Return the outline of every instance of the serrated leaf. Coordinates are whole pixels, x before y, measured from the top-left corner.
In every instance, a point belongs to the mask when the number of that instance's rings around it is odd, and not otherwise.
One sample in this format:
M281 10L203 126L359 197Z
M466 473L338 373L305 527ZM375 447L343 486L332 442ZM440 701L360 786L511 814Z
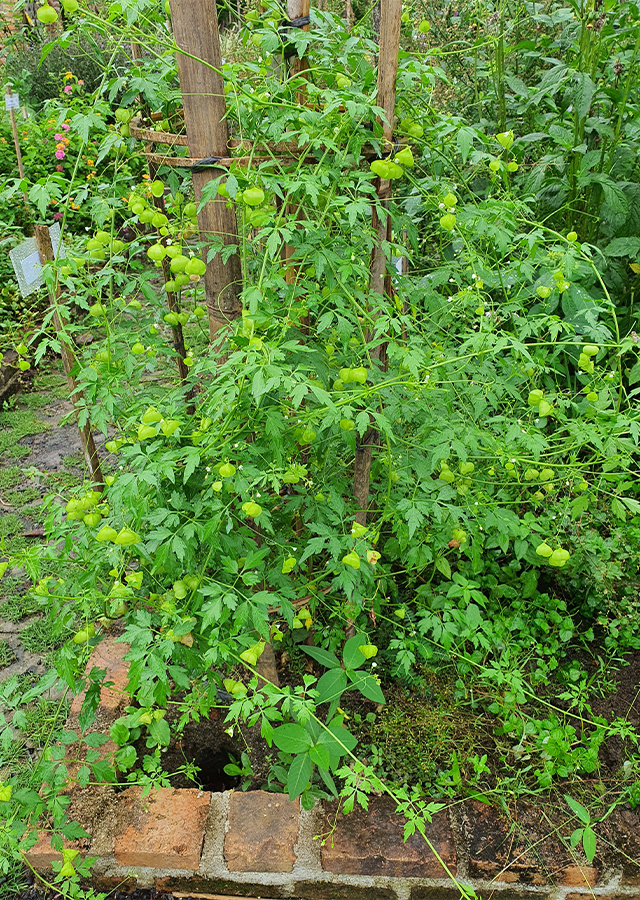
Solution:
M640 238L636 237L621 237L611 240L604 250L605 255L611 257L636 257L640 251Z
M616 497L614 497L611 502L611 510L615 516L621 520L625 520L627 515L625 507L621 501Z
M588 114L597 87L589 75L585 72L575 72L571 80L570 88L574 110L576 115L579 120L584 119Z

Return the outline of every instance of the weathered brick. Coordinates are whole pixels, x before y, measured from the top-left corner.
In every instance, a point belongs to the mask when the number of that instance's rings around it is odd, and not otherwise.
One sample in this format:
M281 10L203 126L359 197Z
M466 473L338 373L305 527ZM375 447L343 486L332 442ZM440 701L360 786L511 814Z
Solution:
M459 890L452 885L449 887L444 887L440 885L416 885L411 888L410 900L460 900L461 894Z
M529 838L526 828L514 821L510 821L495 807L476 801L469 801L464 805L463 821L469 856L468 873L471 878L534 885L543 885L554 881L554 872L565 865L567 861L559 843L551 845L548 841L539 841L537 834Z
M93 651L85 669L85 675L89 674L93 668L106 669L105 681L114 683L109 687L101 688L99 709L106 721L111 722L118 716L127 704L129 699L127 694L128 672L128 663L123 659L130 648L130 644L117 642L114 637L107 636ZM77 717L80 712L84 698L84 692L74 698L70 712L71 717Z
M156 878L154 885L156 892L169 892L177 896L179 891L189 897L207 896L222 897L242 897L278 900L292 897L286 886L272 885L266 885L259 883L236 882L230 879L210 877L196 873L183 876L176 875Z
M564 868L559 874L558 880L562 885L572 887L582 887L589 888L594 886L598 880L599 869L591 866L585 866L571 865Z
M71 794L70 803L66 810L66 814L69 821L78 823L88 835L75 840L63 840L63 847L80 850L80 857L91 852L92 838L95 822L104 817L104 812L113 795L113 786L106 784L84 788L78 786ZM61 860L61 854L51 848L51 832L44 829L39 832L37 843L24 854L36 871L44 871L50 869L52 861Z
M294 897L304 900L397 900L397 893L389 888L383 888L376 886L373 890L370 886L365 887L346 884L338 884L329 882L318 881L314 882L296 882L294 889Z
M445 876L442 866L424 839L417 832L405 842L403 838L404 818L395 813L395 802L387 797L371 797L368 812L357 806L349 815L345 816L338 812L335 803L326 804L327 823L330 830L335 822L335 829L325 842L321 851L322 865L325 870L336 874L373 875L400 877L441 877ZM426 823L426 836L454 875L456 870L456 853L454 841L446 810L434 816L432 823Z
M598 900L634 900L637 895L631 894L631 895L614 891L610 893L594 895L593 891L590 889L585 887L584 892L572 892L565 894L563 900L594 900L594 896L596 896Z
M195 893L191 891L187 892L177 891L173 891L173 898L179 898L179 900L206 900L230 900L229 895L206 893ZM266 897L260 894L260 900L276 900L276 897ZM260 890L265 890L264 885ZM269 887L268 891L272 891Z
M210 794L193 789L179 789L163 788L152 792L141 799L142 788L132 787L123 792L119 797L117 833L114 838L114 851L117 862L124 866L143 866L167 869L197 869L199 865L210 798Z
M552 890L538 892L528 891L524 889L517 889L505 888L497 885L487 889L479 889L475 891L480 900L539 900L553 896Z
M224 857L230 872L291 872L295 862L294 846L298 840L299 826L299 801L290 802L284 794L270 794L259 791L230 793L228 827L224 843Z
M39 832L38 841L32 848L24 852L24 855L29 864L38 872L43 872L49 870L53 862L62 860L62 854L51 847L51 832L47 831ZM79 859L86 854L86 849L83 853L81 841L75 841L63 840L63 847L68 848L79 849Z

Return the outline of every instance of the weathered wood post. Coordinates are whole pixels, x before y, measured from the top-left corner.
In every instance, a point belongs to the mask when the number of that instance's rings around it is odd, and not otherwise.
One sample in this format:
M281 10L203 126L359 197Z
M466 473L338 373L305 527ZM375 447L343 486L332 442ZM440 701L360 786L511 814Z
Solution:
M183 101L185 123L190 156L194 158L228 157L228 131L218 27L216 0L201 0L195 5L192 0L170 0L171 16L174 38L178 49L177 63ZM219 329L242 314L239 296L242 289L241 263L238 250L225 263L218 252L208 263L204 279L209 319L210 337L214 338ZM219 197L209 202L197 216L201 235L206 239L222 239L225 246L239 245L235 209L227 209L225 198ZM209 167L203 171L194 171L193 180L196 203L200 201L205 184L223 170Z
M393 147L394 116L402 7L402 0L380 0L380 34L377 89L377 105L384 110L387 121L382 123L383 127L385 152L390 153ZM375 318L380 299L386 292L386 261L383 244L391 239L391 220L387 213L392 190L390 180L379 180L377 186L378 205L372 209L372 222L376 237L370 268L370 294L373 300L369 313ZM353 489L359 508L355 519L361 524L366 524L372 454L376 433L374 429L369 429L357 446L355 459ZM370 352L372 360L382 360L385 354L383 341ZM367 341L371 340L372 334L368 332ZM383 213L380 217L378 211L379 208Z

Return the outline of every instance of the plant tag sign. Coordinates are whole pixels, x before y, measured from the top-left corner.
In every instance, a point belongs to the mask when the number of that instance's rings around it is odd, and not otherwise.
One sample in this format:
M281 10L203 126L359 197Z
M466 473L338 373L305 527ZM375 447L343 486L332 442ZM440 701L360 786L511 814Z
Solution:
M18 282L21 295L25 297L37 290L43 283L41 266L35 238L29 238L9 252L10 257ZM49 228L54 255L64 257L65 253L63 243L58 254L58 248L60 244L60 223L56 223Z
M16 93L7 93L5 96L5 110L17 109L20 105L19 100L19 95Z

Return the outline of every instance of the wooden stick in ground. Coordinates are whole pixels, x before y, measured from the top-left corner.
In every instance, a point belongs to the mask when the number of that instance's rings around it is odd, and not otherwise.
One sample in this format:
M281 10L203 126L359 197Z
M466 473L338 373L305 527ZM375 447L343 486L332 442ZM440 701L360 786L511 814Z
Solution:
M402 7L402 0L381 0L380 9L381 16L377 92L377 105L384 110L387 121L383 123L384 143L387 152L392 151L396 86ZM369 311L372 318L376 318L376 308L386 292L386 261L383 244L391 239L391 224L389 215L378 216L375 206L372 211L372 223L376 236L371 261L370 293L373 303ZM356 522L366 524L373 445L377 439L377 433L371 428L358 443L355 456L353 490L359 509L356 514ZM378 208L387 212L391 195L391 182L385 179L377 184ZM384 341L380 343L370 351L372 360L384 362L386 354ZM371 341L372 335L370 330L367 335L367 341Z
M290 21L309 16L310 10L310 0L287 0L287 13ZM293 284L297 278L299 266L289 263L294 253L294 247L284 244L283 255L286 266L286 273L285 278L288 284ZM295 55L290 59L289 72L290 77L302 76L308 69L308 61L306 57L299 57ZM300 221L304 219L304 213L302 209L290 203L286 209L288 215L296 217ZM306 100L306 90L302 87L296 91L296 101L298 105L304 105ZM303 330L308 334L309 326L308 315L303 323ZM309 24L300 26L303 31L309 31Z
M171 0L171 18L175 41L178 48L177 63L183 101L185 123L190 156L199 159L228 156L228 130L223 78L220 71L222 64L217 21L217 9L215 0L201 0L195 5L192 0ZM241 315L240 293L242 289L242 280L235 209L227 209L225 198L219 197L207 203L198 216L199 230L204 239L222 239L225 246L235 245L238 249L225 263L219 253L206 264L205 285L211 339L226 324ZM204 186L222 170L211 169L192 173L196 203L200 201Z
M50 295L51 302L54 309L53 321L61 347L61 353L70 393L70 398L76 410L76 415L79 420L79 412L78 405L84 399L82 392L78 390L76 381L71 372L76 364L75 355L68 338L64 332L64 326L57 308L60 290L57 286L55 295ZM99 458L89 423L82 425L78 424L83 452L90 476L96 487L101 490L104 482ZM40 259L42 263L55 260L48 226L43 225L35 225L35 239Z
M21 179L24 179L25 176L17 126L14 108L10 108L9 111L12 131L16 154L19 173ZM28 196L26 191L23 192L25 203L28 207ZM7 94L11 94L11 90L7 89Z

